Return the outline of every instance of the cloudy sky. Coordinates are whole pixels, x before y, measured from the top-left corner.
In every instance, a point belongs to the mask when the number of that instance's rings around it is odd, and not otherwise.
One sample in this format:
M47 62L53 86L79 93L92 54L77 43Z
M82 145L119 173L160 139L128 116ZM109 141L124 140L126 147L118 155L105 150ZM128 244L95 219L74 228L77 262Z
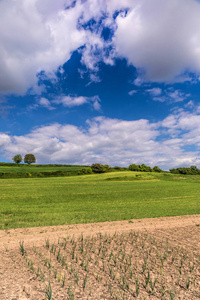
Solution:
M132 163L140 164L144 163L151 166L157 165L165 170L173 167L194 165L200 166L200 1L194 0L74 0L0 0L0 161L11 161L15 154L34 153L38 163L91 164L95 162L112 165L128 166Z

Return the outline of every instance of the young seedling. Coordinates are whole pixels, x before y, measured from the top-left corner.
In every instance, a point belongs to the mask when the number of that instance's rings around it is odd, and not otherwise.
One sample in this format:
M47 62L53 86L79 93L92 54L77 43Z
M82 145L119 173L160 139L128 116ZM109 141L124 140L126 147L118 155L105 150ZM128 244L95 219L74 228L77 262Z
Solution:
M147 259L144 259L144 263L142 267L142 271L144 275L147 265Z
M166 292L165 288L165 284L162 282L160 292L161 292L162 300Z
M51 248L50 252L54 254L55 256L56 247L54 242L51 246Z
M48 284L45 284L45 290L41 290L41 292L43 292L46 296L47 300L53 300L52 291L50 280L49 280Z
M56 256L58 262L60 262L61 257L60 254L60 247L57 254L57 258Z
M54 278L57 278L57 272L58 274L57 269L57 267L54 271Z
M45 277L44 276L44 272L40 271L40 278L43 283Z
M138 276L135 280L136 288L136 295L138 298L140 290L139 283L139 279Z
M26 256L25 255L24 242L22 241L19 242L20 248L20 249L22 256Z
M153 283L153 279L152 281L150 278L149 283L151 289L151 293L154 294L155 290L155 286L157 281L157 279L156 277Z
M34 268L32 260L31 263L30 268L33 273L34 273Z
M147 289L147 287L150 281L150 274L148 269L148 273L146 277L145 275L145 289Z
M186 287L188 291L189 289L190 284L191 280L190 282L190 277L187 277L186 280Z
M87 283L87 274L85 278L84 277L83 290L85 290Z
M40 269L39 266L36 273L36 277L39 277L40 273Z
M74 294L72 290L70 284L68 287L67 293L69 297L69 300L74 300Z
M65 274L62 278L62 288L64 288L65 284L65 278L66 280L65 276Z
M77 286L79 283L79 273L77 272L78 273L74 273L74 277L75 275Z

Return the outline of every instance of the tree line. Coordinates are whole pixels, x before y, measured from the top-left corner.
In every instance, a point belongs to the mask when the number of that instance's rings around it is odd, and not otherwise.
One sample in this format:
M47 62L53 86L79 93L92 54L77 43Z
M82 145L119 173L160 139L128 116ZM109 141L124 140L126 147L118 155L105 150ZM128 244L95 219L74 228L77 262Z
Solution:
M123 168L118 166L116 166L112 169L120 171L126 170L142 172L162 172L162 171L158 166L154 166L152 169L151 167L144 164L140 165L132 164L127 168ZM111 171L112 168L108 165L104 165L97 163L91 165L91 168L86 168L88 169L84 171L88 173L84 173L86 174L91 173L103 173ZM83 168L80 172L84 172Z
M182 167L170 169L169 171L174 174L178 174L191 175L200 175L200 169L199 169L195 166L191 166L189 167Z

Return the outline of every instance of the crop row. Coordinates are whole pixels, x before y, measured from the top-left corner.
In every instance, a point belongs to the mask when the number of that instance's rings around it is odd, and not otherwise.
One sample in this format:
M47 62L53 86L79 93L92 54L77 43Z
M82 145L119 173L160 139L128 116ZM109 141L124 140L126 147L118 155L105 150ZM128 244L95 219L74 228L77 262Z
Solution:
M200 255L191 253L180 247L174 247L169 244L168 240L159 240L148 234L130 231L126 233L109 235L100 233L96 235L86 237L82 235L77 238L69 236L56 242L51 242L50 239L46 239L43 247L37 248L33 246L33 249L26 250L22 241L20 244L20 251L28 266L38 279L45 282L44 292L47 299L58 299L57 292L61 289L67 299L80 299L85 298L98 299L102 297L105 299L131 299L135 298L142 299L173 299L180 297L184 299L197 299L200 295Z

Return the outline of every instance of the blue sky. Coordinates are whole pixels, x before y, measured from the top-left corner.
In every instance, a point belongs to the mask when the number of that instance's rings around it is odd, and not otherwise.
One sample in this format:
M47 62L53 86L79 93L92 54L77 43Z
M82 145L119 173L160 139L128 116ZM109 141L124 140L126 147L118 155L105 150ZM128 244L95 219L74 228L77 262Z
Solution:
M11 161L15 154L34 153L38 163L89 164L97 162L112 165L128 166L132 163L140 164L144 163L151 166L157 165L166 170L173 167L196 165L200 168L200 105L199 101L200 81L200 2L193 0L151 0L79 0L75 1L67 0L0 0L0 161Z

